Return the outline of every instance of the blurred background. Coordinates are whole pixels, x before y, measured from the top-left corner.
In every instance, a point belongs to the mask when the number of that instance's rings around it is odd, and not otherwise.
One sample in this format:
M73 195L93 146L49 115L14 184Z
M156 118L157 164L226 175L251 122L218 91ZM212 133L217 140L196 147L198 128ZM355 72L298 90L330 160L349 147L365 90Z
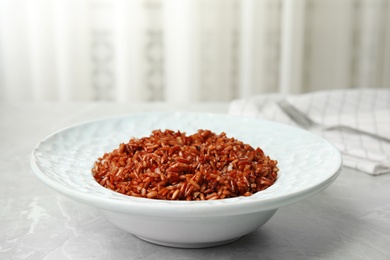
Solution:
M0 102L31 101L86 101L95 100L119 102L146 101L188 102L193 101L225 101L268 93L295 94L327 89L348 88L390 88L390 0L114 0L0 0Z

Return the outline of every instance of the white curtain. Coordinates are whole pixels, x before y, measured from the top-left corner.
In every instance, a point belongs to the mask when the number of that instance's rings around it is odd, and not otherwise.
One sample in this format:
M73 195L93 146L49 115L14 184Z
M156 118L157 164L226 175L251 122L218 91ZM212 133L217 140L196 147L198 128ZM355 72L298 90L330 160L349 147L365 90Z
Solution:
M390 88L390 0L185 0L0 0L0 102L27 101L74 101L101 100L121 102L148 101L186 102L193 101L225 101L269 92L300 93L324 89L347 88Z

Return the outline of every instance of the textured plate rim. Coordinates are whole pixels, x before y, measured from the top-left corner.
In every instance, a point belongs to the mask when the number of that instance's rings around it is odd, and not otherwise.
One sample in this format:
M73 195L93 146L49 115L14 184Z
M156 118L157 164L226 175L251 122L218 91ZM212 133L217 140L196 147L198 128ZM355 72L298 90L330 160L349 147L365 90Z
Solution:
M43 139L36 145L31 154L30 161L34 174L45 184L65 196L80 202L105 210L132 214L147 215L155 215L157 210L159 216L172 216L173 211L179 217L191 215L191 217L196 217L216 215L238 215L244 213L252 213L274 209L294 203L316 194L329 186L338 176L342 169L342 159L341 154L335 146L328 141L305 130L272 121L236 116L225 114L202 113L182 112L146 112L106 117L82 122L61 129L49 135ZM55 135L60 134L71 129L86 125L114 119L123 119L138 116L149 116L153 115L201 115L215 117L221 117L244 121L248 120L250 121L255 120L275 126L302 132L326 143L337 153L337 160L327 177L322 182L313 184L295 192L289 194L277 196L265 199L259 196L242 197L211 201L169 201L140 198L131 197L114 192L114 193L125 198L124 200L115 200L108 198L97 197L94 195L71 189L47 177L40 169L35 157L35 151L48 140ZM108 190L102 187L100 187L108 192L113 192Z

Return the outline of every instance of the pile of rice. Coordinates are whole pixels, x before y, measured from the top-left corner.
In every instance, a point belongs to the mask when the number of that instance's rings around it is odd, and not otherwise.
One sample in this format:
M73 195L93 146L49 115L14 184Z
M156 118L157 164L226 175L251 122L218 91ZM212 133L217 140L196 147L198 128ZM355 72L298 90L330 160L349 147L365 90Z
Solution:
M154 130L149 137L144 137L139 139L133 138L127 144L121 143L117 149L105 154L95 162L92 172L94 177L98 183L111 190L132 196L164 200L207 200L228 198L240 196L249 196L270 186L276 181L278 172L277 161L271 159L259 148L254 148L234 138L228 138L224 132L218 135L208 130L198 130L195 134L187 135L183 132L168 130Z

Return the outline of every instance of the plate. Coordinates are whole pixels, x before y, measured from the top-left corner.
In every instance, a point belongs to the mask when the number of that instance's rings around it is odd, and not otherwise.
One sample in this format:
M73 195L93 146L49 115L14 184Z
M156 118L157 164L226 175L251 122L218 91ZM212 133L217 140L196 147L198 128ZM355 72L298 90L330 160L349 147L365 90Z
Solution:
M61 130L48 136L37 145L32 153L31 164L35 174L41 181L58 192L75 200L100 209L104 212L113 212L124 215L157 217L161 219L173 217L178 218L208 218L224 216L236 216L240 214L249 214L274 210L286 205L294 203L311 196L323 190L336 179L342 168L342 158L340 152L330 143L324 139L301 129L269 121L220 114L186 113L177 112L175 113L144 113L113 117L81 123ZM117 148L119 144L128 142L130 138L138 138L150 135L151 131L156 129L163 129L179 130L188 134L194 133L199 129L208 129L218 134L224 131L228 137L233 137L251 145L255 148L260 147L268 156L278 161L279 172L277 181L269 188L248 197L240 197L209 201L168 201L139 198L124 195L105 188L98 184L93 177L91 171L94 162L105 153ZM151 238L127 229L149 241L158 241ZM172 241L160 241L160 244L176 243L173 238ZM230 241L232 237L223 240Z

